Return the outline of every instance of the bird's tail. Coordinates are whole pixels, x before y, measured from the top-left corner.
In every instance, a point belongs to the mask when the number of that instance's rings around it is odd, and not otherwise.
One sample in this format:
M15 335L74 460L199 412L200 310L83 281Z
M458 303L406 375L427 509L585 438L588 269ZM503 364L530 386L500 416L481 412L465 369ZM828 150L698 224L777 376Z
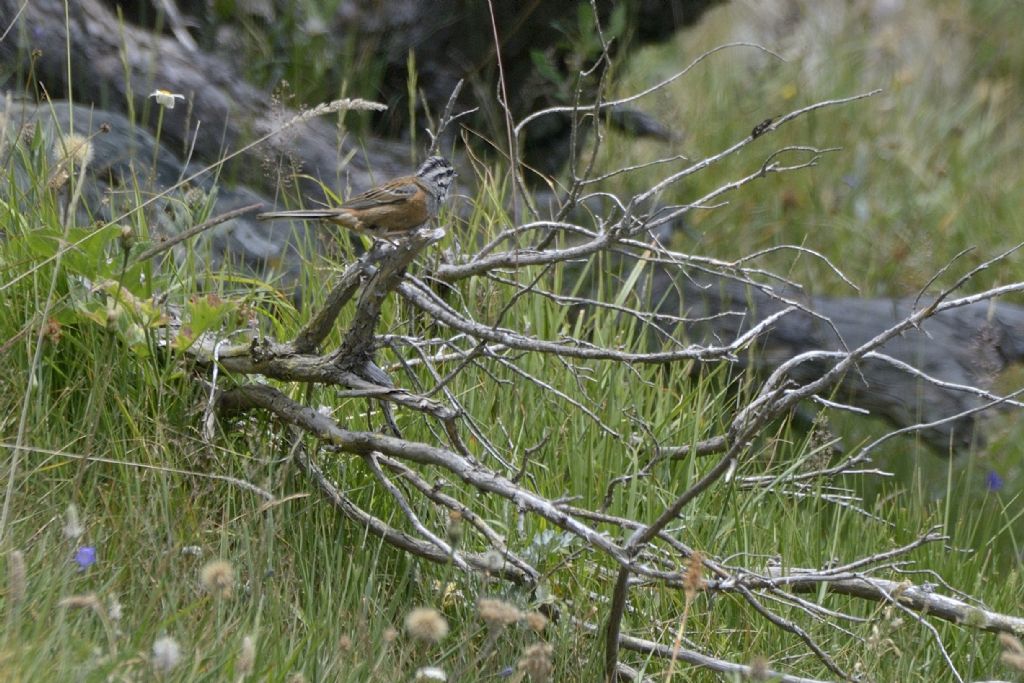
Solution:
M339 218L338 208L326 208L324 209L292 210L267 212L259 214L255 217L259 220L287 219L308 220L335 219Z

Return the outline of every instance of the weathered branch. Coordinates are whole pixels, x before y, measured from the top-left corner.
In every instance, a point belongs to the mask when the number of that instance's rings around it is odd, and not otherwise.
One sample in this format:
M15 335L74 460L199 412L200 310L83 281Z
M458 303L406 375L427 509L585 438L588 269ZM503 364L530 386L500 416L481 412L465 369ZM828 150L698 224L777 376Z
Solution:
M454 452L426 444L370 432L357 432L341 428L330 418L296 402L270 386L249 384L223 392L218 400L222 409L237 410L260 408L270 411L286 422L300 427L332 446L349 453L364 455L377 451L403 460L442 468L478 490L494 493L513 502L518 508L538 514L554 524L576 535L619 562L625 562L626 558L621 548L602 534L579 522L549 501L532 493Z
M990 632L1001 632L1024 636L1024 618L999 613L992 610L935 592L935 587L927 584L916 585L908 581L897 581L868 576L862 573L844 572L837 574L820 572L812 569L769 567L766 572L772 581L784 586L789 590L802 593L817 593L823 588L828 592L852 596L875 601L898 603L924 615L929 615L957 624L964 625Z
M375 272L364 286L356 305L356 313L341 344L331 357L331 361L340 367L360 373L372 359L374 335L385 298L399 283L405 270L420 251L430 244L439 240L444 234L443 230L420 229L406 236L396 244L388 255L382 259Z

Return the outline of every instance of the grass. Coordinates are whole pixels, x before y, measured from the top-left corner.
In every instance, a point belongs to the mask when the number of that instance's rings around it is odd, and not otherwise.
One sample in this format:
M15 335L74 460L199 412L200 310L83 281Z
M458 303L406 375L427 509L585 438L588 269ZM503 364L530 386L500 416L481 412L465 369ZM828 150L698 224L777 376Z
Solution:
M115 307L120 288L89 294L83 280L111 279L141 298L165 291L199 330L243 327L250 312L279 340L298 329L324 294L313 286L301 311L272 286L235 272L207 273L193 260L160 271L124 269L121 227L65 229L60 216L76 177L52 188L54 141L41 136L5 146L0 281L0 434L6 445L5 481L14 441L23 444L1 550L7 575L0 597L0 677L6 680L84 679L409 681L420 666L439 666L462 680L499 680L538 641L553 645L554 680L601 680L601 644L579 623L603 620L611 566L559 532L500 500L477 496L477 510L544 573L542 590L530 593L410 558L337 516L289 461L289 434L261 414L222 420L212 441L203 436L204 392L181 357L156 346L156 325L130 306ZM1014 84L949 101L930 72L904 81L868 62L862 35L841 36L813 79L800 58L766 69L752 83L748 63L733 53L708 64L659 101L662 118L687 122L682 152L705 155L746 134L756 121L805 102L883 84L888 91L870 102L808 118L738 160L700 175L668 201L694 196L761 160L757 153L787 142L847 146L813 171L771 178L732 197L730 206L694 217L684 250L729 257L781 242L806 244L839 261L867 295L910 293L960 248L976 245L964 269L1009 244L1004 228L1019 217L1015 134L1008 118L1023 97ZM1019 428L1010 419L987 450L961 460L940 460L904 439L883 455L894 480L851 480L879 522L815 496L800 498L725 484L712 489L677 522L676 531L692 548L757 569L776 556L788 567L815 567L908 543L932 525L940 525L951 543L927 545L911 553L914 582L942 579L998 610L1015 613L1021 605ZM588 406L596 421L500 365L465 370L450 387L481 430L515 457L543 442L531 463L532 486L545 495L598 506L610 479L645 462L648 450L627 438L641 416L661 443L692 443L723 428L744 396L726 390L722 367L692 377L658 368L596 362L568 366L540 356L526 356L519 366ZM935 639L905 615L878 604L825 594L804 597L863 620L841 622L842 631L782 604L771 607L799 624L845 668L873 680L929 681L952 680ZM689 611L685 635L701 650L745 664L764 656L776 669L832 678L796 637L770 625L734 595L698 595ZM660 464L648 478L617 489L609 513L647 521L711 465L694 459ZM930 620L966 680L1009 677L993 635ZM738 474L784 471L814 457L814 436L782 422L771 425L747 454ZM1005 28L1015 10L955 14L969 26L967 52L989 57L965 66L964 82L1006 79L1021 57L996 50L986 22ZM624 631L671 643L684 607L683 593L636 586ZM620 88L629 88L679 64L674 50L692 56L725 37L736 16L721 10L699 34L638 55ZM316 458L353 501L400 525L400 513L359 459L318 450ZM528 612L553 606L560 614L539 635L520 623L492 634L475 608L479 597L499 597ZM539 298L523 298L506 314L506 324L554 339L573 324L564 308ZM338 398L331 390L281 387L356 429L380 427L381 416L362 400ZM508 299L507 287L475 279L461 285L460 297L479 320L492 320ZM478 208L459 234L492 233L501 227L503 186L493 180L480 187ZM440 609L451 630L438 644L417 641L403 624L415 605ZM804 257L766 263L822 292L846 292L827 271ZM608 313L592 318L595 341L630 343L642 332ZM606 161L650 158L655 149L609 135ZM204 567L216 559L231 563L231 594L203 584ZM419 330L400 305L388 307L381 328L405 334ZM163 673L153 643L168 636L181 646L181 661ZM839 419L835 426L851 446L881 426ZM397 418L408 437L435 442L428 424L400 410ZM657 677L667 664L627 652L623 659ZM305 278L320 283L332 267L311 254ZM224 479L241 478L275 494L274 505ZM1012 259L971 286L1013 278ZM677 665L677 679L719 680L706 672ZM49 260L68 237L85 241L58 261ZM448 521L427 508L420 511L432 528L443 531ZM82 534L68 534L68 505L76 507ZM150 228L141 218L130 238L147 244ZM609 301L621 294L610 277L598 284ZM87 567L77 553L94 547L97 560ZM18 583L16 551L24 557L24 588ZM991 491L991 471L1000 472L1004 487ZM251 664L243 642L248 636L256 646ZM996 134L1012 136L989 154Z

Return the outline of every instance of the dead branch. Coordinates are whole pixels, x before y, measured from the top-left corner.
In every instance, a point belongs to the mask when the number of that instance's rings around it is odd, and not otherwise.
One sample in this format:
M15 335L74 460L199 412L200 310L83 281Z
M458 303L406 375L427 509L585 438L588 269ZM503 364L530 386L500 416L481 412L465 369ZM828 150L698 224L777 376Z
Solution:
M823 586L829 592L880 602L897 603L923 615L933 616L949 622L996 633L1011 633L1019 636L1024 635L1024 618L998 613L978 605L937 593L935 585L929 584L916 585L909 581L897 581L870 576L857 572L823 573L812 569L769 567L766 572L772 582L778 581L778 585L795 592L808 593L818 592Z

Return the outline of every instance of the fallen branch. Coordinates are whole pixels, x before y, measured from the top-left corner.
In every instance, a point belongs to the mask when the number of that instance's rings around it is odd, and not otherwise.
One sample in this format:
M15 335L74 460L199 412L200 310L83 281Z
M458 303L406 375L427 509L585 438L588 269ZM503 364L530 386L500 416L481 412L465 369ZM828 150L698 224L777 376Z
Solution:
M843 572L838 574L824 573L813 569L770 567L765 571L772 582L794 592L807 593L817 593L823 586L827 592L851 596L874 601L900 604L923 615L931 616L964 626L994 633L1009 633L1024 637L1024 618L995 612L981 606L937 593L934 584L917 585L909 581L896 581L869 576L862 573Z

